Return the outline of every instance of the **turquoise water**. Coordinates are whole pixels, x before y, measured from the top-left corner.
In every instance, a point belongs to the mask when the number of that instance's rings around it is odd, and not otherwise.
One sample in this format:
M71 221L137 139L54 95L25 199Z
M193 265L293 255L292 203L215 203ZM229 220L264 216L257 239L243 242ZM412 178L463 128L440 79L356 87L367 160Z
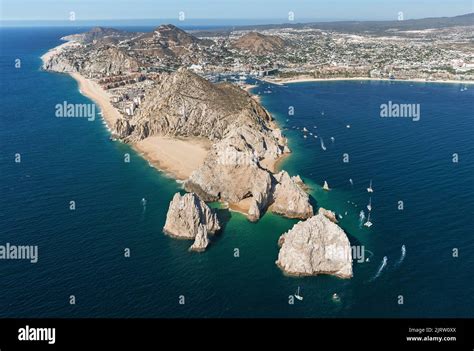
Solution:
M333 82L296 84L286 87L270 86L271 94L264 94L267 84L254 90L261 93L264 105L274 114L289 137L293 153L282 165L293 174L300 174L312 188L313 200L322 206L347 214L340 222L354 245L364 245L373 255L368 262L354 264L354 279L342 280L327 276L299 279L285 277L274 264L278 254L277 238L296 222L269 214L256 224L250 223L240 214L218 211L226 227L204 254L188 253L190 242L173 240L162 234L168 204L174 193L181 190L179 184L152 168L126 145L109 140L108 132L100 120L54 118L54 105L63 102L82 103L90 101L79 93L76 82L68 76L40 71L40 55L59 43L59 37L79 30L72 28L2 29L0 58L2 110L0 123L0 244L39 245L39 261L35 265L25 261L0 261L0 317L397 317L472 316L474 245L471 221L474 210L473 88L460 93L460 85L386 82ZM379 105L390 101L421 103L421 121L378 118ZM359 228L358 213L368 202L367 186L369 179L373 179L373 228ZM322 151L318 139L304 138L296 126L306 128L324 138L328 150ZM287 299L300 286L305 301L290 306ZM372 280L384 256L388 256L388 264L377 279ZM397 267L401 244L407 248L406 259ZM318 187L326 179L334 190L326 193ZM450 157L456 151L461 161L453 165ZM404 200L405 211L397 211L397 200ZM14 68L15 58L22 58L22 69ZM123 163L124 153L131 153L131 164ZM288 106L295 106L295 116L287 117ZM350 163L342 163L342 153L349 153ZM77 211L69 211L70 200L76 201ZM397 305L397 295L404 295L404 306ZM330 298L336 291L342 300L336 303ZM22 163L14 163L15 153L21 153ZM131 248L131 258L124 258L124 248ZM69 305L69 295L76 295L76 305ZM453 247L459 248L459 258L452 258ZM184 306L178 303L181 294L186 298ZM143 197L147 199L146 211L140 203Z

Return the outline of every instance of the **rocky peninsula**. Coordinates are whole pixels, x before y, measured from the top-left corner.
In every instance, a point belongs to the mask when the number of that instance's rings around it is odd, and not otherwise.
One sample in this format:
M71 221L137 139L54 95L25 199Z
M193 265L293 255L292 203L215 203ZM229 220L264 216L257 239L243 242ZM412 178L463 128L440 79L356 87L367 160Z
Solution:
M344 277L352 276L351 263L336 261L336 266L321 256L326 250L316 253L317 249L333 241L345 245L349 243L342 229L322 215L313 216L313 210L307 190L299 176L292 176L285 171L277 169L276 164L282 157L290 152L286 139L268 111L250 94L239 86L228 82L215 83L187 68L193 60L193 53L210 44L172 26L159 26L151 33L133 34L101 28L64 38L68 42L48 52L42 57L44 70L69 74L79 81L81 91L99 104L113 138L131 145L150 162L182 182L186 195L175 194L170 204L163 232L173 237L194 241L190 251L204 251L209 244L209 237L220 230L221 226L215 212L207 206L206 202L219 202L246 215L250 221L258 221L266 211L290 218L307 219L279 239L282 245L278 263L286 273L308 275L326 273ZM167 67L152 67L141 50L140 57L123 49L124 41L130 47L146 51L160 58L159 62ZM259 41L270 39L275 47L283 45L278 39L257 36ZM247 52L250 47L247 41L252 39L252 35L243 39L240 44ZM302 266L294 262L306 262Z

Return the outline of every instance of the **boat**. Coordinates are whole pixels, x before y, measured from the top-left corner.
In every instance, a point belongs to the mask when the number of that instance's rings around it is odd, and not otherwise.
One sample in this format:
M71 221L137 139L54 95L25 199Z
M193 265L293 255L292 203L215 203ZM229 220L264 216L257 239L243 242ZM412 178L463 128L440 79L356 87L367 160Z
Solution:
M331 189L329 187L327 181L324 181L323 190L328 191Z
M334 143L335 139L336 138L332 137L330 138L332 143Z
M338 294L336 293L335 292L332 296L332 299L337 302L340 301L340 298Z
M144 206L145 207L147 202L145 198L142 198L141 200L142 206Z
M370 212L372 209L371 200L371 196L369 199L369 205L368 203L367 208Z
M304 300L303 299L303 298L300 294L300 287L298 286L297 292L294 294L295 298L299 300L300 301Z
M364 226L368 227L369 229L373 224L370 220L370 211L368 214L367 220L364 224Z
M370 180L370 183L368 189L367 187L367 192L372 193L373 193L372 182L372 180Z
M349 123L347 126L346 124L346 128L349 128L347 129L351 128L351 126Z
M303 132L308 132L308 131L306 127L303 127Z

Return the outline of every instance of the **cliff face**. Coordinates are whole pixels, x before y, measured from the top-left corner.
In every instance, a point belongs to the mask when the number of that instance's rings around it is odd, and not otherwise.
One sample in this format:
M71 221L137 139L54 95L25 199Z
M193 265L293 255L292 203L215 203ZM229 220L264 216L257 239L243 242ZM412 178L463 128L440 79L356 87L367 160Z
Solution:
M276 185L273 194L273 202L271 206L271 211L275 213L283 215L290 218L310 218L313 214L313 209L310 203L308 194L302 189L301 185L302 181L299 177L290 177L286 171L282 171L275 175Z
M289 231L281 236L278 243L281 247L276 263L286 274L296 276L309 276L323 274L328 274L337 276L341 278L351 278L353 274L352 269L352 262L351 247L348 238L342 229L322 214L318 214L303 222L299 222Z
M178 238L189 239L194 239L198 234L198 230L200 226L204 226L205 234L209 233L212 234L220 230L220 224L215 213L195 194L189 193L182 196L177 192L170 203L163 231L167 234ZM202 229L198 241L202 242L204 241Z

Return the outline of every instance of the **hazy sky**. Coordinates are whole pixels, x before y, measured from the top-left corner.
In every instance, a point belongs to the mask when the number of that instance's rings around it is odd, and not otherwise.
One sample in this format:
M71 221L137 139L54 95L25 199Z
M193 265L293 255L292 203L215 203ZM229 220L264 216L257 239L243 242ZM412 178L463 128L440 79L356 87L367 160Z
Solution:
M180 11L185 13L186 18L227 19L260 19L287 18L289 10L295 12L295 20L306 19L396 19L398 11L403 11L405 19L414 18L450 16L474 12L474 0L165 0L0 0L1 12L1 20L67 20L70 12L74 10L77 20L102 19L128 19L177 18Z

